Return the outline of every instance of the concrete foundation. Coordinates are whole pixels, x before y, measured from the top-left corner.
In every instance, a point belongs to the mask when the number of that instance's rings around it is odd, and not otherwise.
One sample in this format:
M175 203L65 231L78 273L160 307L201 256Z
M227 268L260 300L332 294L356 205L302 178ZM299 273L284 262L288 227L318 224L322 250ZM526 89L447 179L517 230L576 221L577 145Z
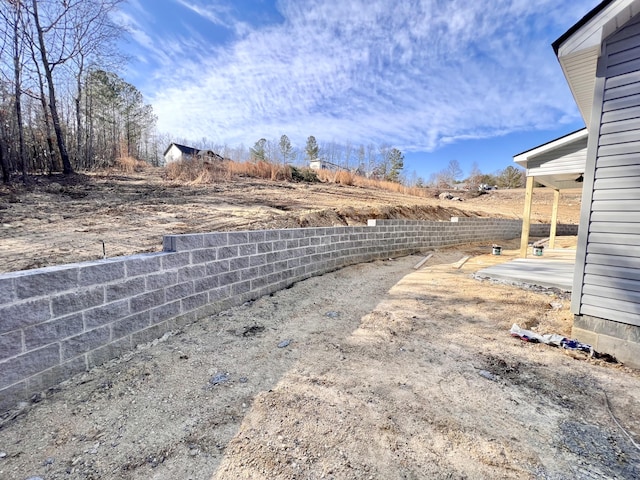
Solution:
M607 353L614 356L617 360L633 368L640 368L640 327L600 318L583 315L576 315L574 318L574 324L572 330L572 336L582 342L592 345L595 350L602 353Z

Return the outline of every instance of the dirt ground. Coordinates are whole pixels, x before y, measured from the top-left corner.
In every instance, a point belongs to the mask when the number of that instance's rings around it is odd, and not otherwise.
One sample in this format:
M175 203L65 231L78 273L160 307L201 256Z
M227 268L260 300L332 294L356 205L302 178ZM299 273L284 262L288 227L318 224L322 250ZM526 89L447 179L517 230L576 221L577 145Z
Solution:
M453 479L462 478L627 479L640 477L640 373L545 345L524 343L508 335L512 323L544 333L570 334L569 296L558 292L525 289L473 279L475 270L515 257L519 241L502 242L503 256L489 256L490 244L438 250L422 269L413 270L421 255L353 266L312 279L176 331L117 360L82 374L0 417L0 479L310 479ZM131 175L99 174L36 178L30 186L0 186L0 272L100 258L110 256L160 250L162 234L230 230L364 224L368 218L448 219L453 216L521 217L523 190L497 191L455 202L338 185L279 183L250 179L207 186L183 186L164 181L161 169ZM578 223L580 192L562 192L560 223ZM553 193L542 188L534 193L533 220L549 222ZM452 266L465 254L473 257L459 269Z
M362 264L297 283L293 287L206 319L71 380L0 421L0 478L5 479L251 479L605 479L640 479L640 373L545 345L525 343L508 335L512 323L544 333L569 334L571 320L566 293L526 289L473 279L473 272L516 256L518 241L504 244L503 257L489 256L490 244L438 250L422 269L413 269L422 255ZM473 257L459 269L452 266L465 254Z
M429 199L377 190L323 183L316 184L276 182L248 178L208 185L182 185L163 180L163 169L151 169L131 175L99 173L71 176L33 177L30 185L0 186L0 273L102 258L103 252L109 257L162 250L162 235L171 234L234 230L249 230L312 226L363 225L370 218L402 218L432 220L447 220L453 216L484 216L522 218L524 190L499 190L477 197L457 191L466 198L461 202L435 199L436 190ZM562 192L559 219L560 223L577 223L579 218L580 191ZM535 189L532 215L533 221L550 222L553 193L548 189Z

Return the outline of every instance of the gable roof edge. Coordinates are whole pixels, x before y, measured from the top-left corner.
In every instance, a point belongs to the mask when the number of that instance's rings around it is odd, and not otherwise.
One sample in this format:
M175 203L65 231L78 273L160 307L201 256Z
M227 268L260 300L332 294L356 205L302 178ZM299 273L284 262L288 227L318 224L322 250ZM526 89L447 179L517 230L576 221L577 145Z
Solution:
M590 11L568 30L556 40L552 44L555 54L558 55L559 48L562 44L587 23L610 4L616 0L604 0Z

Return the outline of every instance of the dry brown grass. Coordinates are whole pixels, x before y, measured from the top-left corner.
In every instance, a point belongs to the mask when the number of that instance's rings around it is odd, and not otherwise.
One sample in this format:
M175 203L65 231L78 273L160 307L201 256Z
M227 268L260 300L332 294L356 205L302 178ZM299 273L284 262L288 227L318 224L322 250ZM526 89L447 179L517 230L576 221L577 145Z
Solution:
M292 180L292 172L290 167L286 166L275 166L271 173L271 180L290 181Z
M347 171L341 170L336 173L335 180L335 182L344 185L353 185L354 183L354 175Z
M174 181L185 184L197 185L198 184L207 184L230 179L230 170L227 164L233 162L215 162L215 163L197 160L189 160L185 161L173 162L166 166L166 171L165 175L168 180Z
M356 178L353 174L345 170L333 171L324 169L316 172L319 179L324 182L334 183L338 184L347 185L354 185L354 178Z
M241 162L236 162L229 160L222 162L206 162L190 160L189 161L173 162L166 167L166 179L187 184L204 184L230 180L235 177L243 177L258 178L276 181L292 181L294 177L292 167L262 161L254 162L249 161ZM321 182L330 183L367 188L371 188L420 197L430 197L434 194L426 188L408 187L396 182L368 178L356 175L346 170L314 170L313 172ZM305 169L297 169L302 172Z
M417 187L409 187L395 182L380 180L374 180L358 177L363 181L359 185L364 186L362 187L376 188L393 192L420 197L430 198L434 195L429 189Z
M352 185L365 188L371 188L420 197L432 197L433 193L426 188L412 187L408 187L400 183L383 180L368 178L353 174L345 170L332 171L330 170L319 170L317 173L319 179L324 182L335 183L345 185Z
M317 177L323 182L335 183L335 171L334 171L323 169L319 170L317 170L316 173Z
M146 162L136 159L130 156L122 156L115 160L115 168L119 170L129 174L142 171L149 165Z
M238 162L228 161L228 166L229 172L231 176L240 176L256 178L260 178L272 180L287 181L291 181L291 171L289 167L263 161L253 162Z
M244 177L259 178L277 181L291 181L292 177L291 168L287 166L278 165L262 161L256 162L235 162L228 160L221 162L206 162L189 160L187 161L173 162L166 166L166 178L173 181L191 184L204 184L222 181L226 180L230 180L234 177Z
M271 178L271 165L266 162L260 161L258 162L229 162L229 168L232 176L242 176L246 177Z

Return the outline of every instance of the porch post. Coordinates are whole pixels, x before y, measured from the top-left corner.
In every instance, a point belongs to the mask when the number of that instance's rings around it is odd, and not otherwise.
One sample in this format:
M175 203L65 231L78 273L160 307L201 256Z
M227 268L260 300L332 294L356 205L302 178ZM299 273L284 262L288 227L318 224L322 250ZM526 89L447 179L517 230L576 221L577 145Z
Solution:
M557 228L558 209L560 196L560 190L556 189L554 192L554 200L552 212L552 216L550 229L550 233L549 248L551 249L555 249L555 244Z
M534 185L534 176L528 176L526 182L526 186L525 201L521 237L520 258L526 258L527 254L530 228L533 187Z

